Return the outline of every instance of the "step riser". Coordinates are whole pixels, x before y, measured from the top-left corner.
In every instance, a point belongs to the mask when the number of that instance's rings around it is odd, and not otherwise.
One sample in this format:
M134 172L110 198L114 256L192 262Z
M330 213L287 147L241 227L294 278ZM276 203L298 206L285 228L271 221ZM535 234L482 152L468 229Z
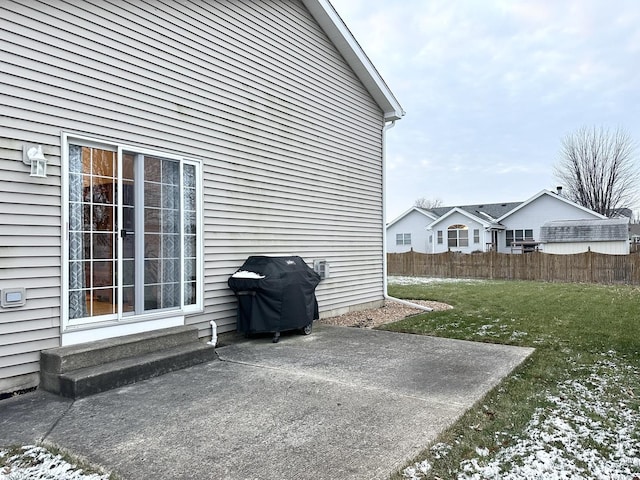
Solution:
M214 348L208 346L197 350L176 355L137 365L132 365L115 370L108 370L100 374L85 378L74 379L64 375L59 377L59 395L75 399L117 388L162 375L166 373L202 363L208 362L216 359Z
M125 358L133 357L164 349L198 341L198 332L196 328L188 327L179 327L160 331L133 335L79 345L57 348L41 352L40 366L43 378L51 374L63 374L77 369L95 366Z
M60 395L60 375L52 373L41 371L40 376L39 388L46 391Z
M116 388L201 363L217 359L214 348L199 341L197 327L180 326L77 345L55 348L41 352L40 389L75 399Z

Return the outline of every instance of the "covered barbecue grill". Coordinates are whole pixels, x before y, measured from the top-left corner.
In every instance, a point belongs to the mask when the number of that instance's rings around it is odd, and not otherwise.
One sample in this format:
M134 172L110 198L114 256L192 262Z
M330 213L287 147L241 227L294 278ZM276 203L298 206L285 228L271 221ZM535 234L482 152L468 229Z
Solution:
M238 298L237 330L245 334L274 332L273 342L277 342L282 331L300 329L306 334L311 333L312 322L319 317L315 289L321 277L298 256L275 257L265 256L251 256L244 263L228 280L228 284Z

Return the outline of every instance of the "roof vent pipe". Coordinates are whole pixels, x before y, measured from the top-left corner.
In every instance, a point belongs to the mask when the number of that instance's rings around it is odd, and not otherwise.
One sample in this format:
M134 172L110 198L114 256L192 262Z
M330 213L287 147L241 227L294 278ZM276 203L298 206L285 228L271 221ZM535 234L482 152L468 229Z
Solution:
M558 186L556 187L557 191L557 195L562 195L562 191L563 187L562 186Z

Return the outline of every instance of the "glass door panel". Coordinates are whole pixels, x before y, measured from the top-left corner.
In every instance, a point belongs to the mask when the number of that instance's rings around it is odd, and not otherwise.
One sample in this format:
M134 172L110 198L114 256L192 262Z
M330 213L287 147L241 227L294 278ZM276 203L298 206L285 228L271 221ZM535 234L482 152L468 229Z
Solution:
M183 252L184 272L183 280L184 288L184 304L195 304L197 291L197 261L196 263L197 241L196 237L197 231L197 215L196 210L197 206L196 175L196 170L194 165L186 163L183 167L183 244L182 248Z
M117 237L116 198L116 169L117 157L114 151L70 145L69 153L69 315L71 319L90 317L112 316L117 313L117 299L116 294L117 280L116 247Z
M145 311L158 309L181 307L181 247L181 220L180 211L181 199L180 162L147 156L143 158L144 192L144 307Z
M198 279L201 275L201 268L197 260L200 254L197 246L198 202L199 188L197 167L194 163L145 155L129 151L117 151L69 144L69 318L81 321L100 321L140 315L163 309L177 309L197 303Z

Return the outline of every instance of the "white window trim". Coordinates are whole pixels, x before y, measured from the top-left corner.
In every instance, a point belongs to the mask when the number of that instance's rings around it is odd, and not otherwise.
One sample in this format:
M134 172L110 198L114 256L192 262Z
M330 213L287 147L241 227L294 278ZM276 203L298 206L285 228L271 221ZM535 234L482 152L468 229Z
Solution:
M396 245L399 246L411 245L412 243L412 234L410 233L397 233L396 236Z
M91 137L66 132L62 132L61 157L61 194L62 202L61 213L62 217L61 246L61 312L60 327L63 345L111 337L131 333L135 333L184 324L185 315L202 313L204 309L204 253L203 230L204 226L203 171L201 160L173 154L163 151ZM80 322L69 319L69 296L68 292L69 276L68 268L69 260L69 212L67 206L69 202L69 144L75 142L83 146L100 148L117 152L119 163L123 151L131 151L145 155L175 160L196 166L197 175L196 194L198 214L196 218L196 244L198 261L196 262L197 276L197 284L196 303L179 309L165 310L137 315L122 317L114 320L105 318L104 321ZM83 335L77 333L82 330L92 330L94 333ZM98 328L102 332L95 332Z
M447 248L468 248L470 243L469 240L469 226L462 224L451 224L447 229ZM456 232L456 245L449 245L450 240L453 240L449 236L449 232ZM467 245L460 245L461 236L461 232L466 232L466 238L462 238L467 240ZM465 228L451 228L454 227L459 227L462 226Z

